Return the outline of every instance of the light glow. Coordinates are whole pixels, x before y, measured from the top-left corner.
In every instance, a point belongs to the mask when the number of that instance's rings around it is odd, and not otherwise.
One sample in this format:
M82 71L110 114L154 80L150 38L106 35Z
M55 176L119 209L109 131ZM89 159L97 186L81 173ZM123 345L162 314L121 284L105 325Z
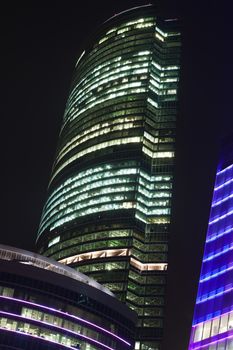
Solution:
M135 259L131 257L130 260L130 264L138 269L138 270L143 271L153 271L151 270L158 271L163 271L167 270L168 264L166 263L142 263Z
M16 334L21 335L29 337L38 339L39 337L42 341L49 342L55 344L59 344L59 348L61 346L65 348L76 350L77 350L77 347L75 347L63 344L64 343L59 343L55 341L48 339L43 338L45 337L41 337L37 335L38 336L31 335L33 334L18 331L14 330L12 330L5 328L1 328L5 331L13 333L18 333Z
M233 287L230 287L226 289L221 291L217 290L212 291L207 295L210 295L205 297L203 296L199 298L197 298L196 303L197 304L205 302L205 301L213 299L219 296L221 296L225 294L233 291Z
M227 174L225 169L217 172L208 228L205 249L202 264L202 269L199 281L199 287L197 296L191 337L189 346L189 350L206 349L210 350L216 343L219 350L231 349L231 345L229 339L233 337L233 300L232 296L233 288L232 278L233 264L233 259L232 251L233 249L232 234L233 229L231 220L233 212L232 206L233 190L232 186L233 176L233 165L231 164L227 169Z
M231 229L228 229L222 232L212 234L209 236L208 237L206 241L208 243L218 239L221 237L230 233L233 232L233 228L229 228Z
M65 317L68 318L79 321L80 322L92 327L112 336L113 337L121 341L127 345L130 346L131 344L122 338L115 334L96 324L77 316L69 314L70 313L65 312L49 307L39 304L31 302L24 300L18 299L11 297L1 296L0 294L0 297L1 299L12 300L16 301L17 303L21 303L25 305L28 305L36 307L40 309L40 310L44 310L51 311L57 314Z
M227 186L233 182L233 179L231 179L227 181L220 185L215 187L214 190L214 191L218 191L218 190L222 189L222 188Z
M131 254L130 253L129 249L116 249L112 250L104 250L88 252L82 254L78 254L70 257L59 260L60 263L67 265L73 264L78 262L81 261L93 259L97 259L109 257L123 256L127 256Z
M140 143L141 139L142 138L137 136L135 137L131 137L118 139L100 143L94 146L92 146L86 149L76 153L75 155L71 157L60 166L54 173L51 179L50 184L57 174L69 164L73 162L79 158L93 152L95 152L99 150L118 145L121 145L133 143Z
M220 216L213 220L209 222L209 225L211 225L229 216L233 214L233 210L231 210L225 214Z
M60 240L60 236L58 236L54 238L48 242L48 247L50 247L55 244L59 242Z
M83 334L79 333L66 329L63 328L54 324L55 325L52 325L55 329L61 330L66 332L72 335L85 340L90 341L107 349L112 350L116 350L112 348L99 341L92 338ZM19 315L3 311L0 311L0 314L7 316L13 317L22 321L26 320L29 321L32 319L24 317L23 317ZM33 322L46 326L51 326L51 325L52 324L42 321L38 321L34 319L33 318ZM59 344L60 344L60 342L56 342Z
M220 271L212 274L209 273L202 276L201 277L199 281L199 283L202 283L216 277L225 273L229 271L233 270L233 266L232 265L228 265L225 269L225 264L224 267L221 269L220 267Z
M233 164L217 172L217 175L223 174L223 173L228 171L232 169L233 168Z

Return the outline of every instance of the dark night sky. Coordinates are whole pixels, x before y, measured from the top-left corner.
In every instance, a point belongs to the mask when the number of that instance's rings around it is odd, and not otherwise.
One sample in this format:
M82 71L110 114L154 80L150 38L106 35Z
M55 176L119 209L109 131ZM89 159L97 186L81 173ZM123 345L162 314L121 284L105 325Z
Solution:
M3 195L3 206L1 243L11 245L34 251L34 243L44 201L65 104L76 59L82 44L91 32L107 18L127 8L149 3L145 1L108 0L90 1L26 1L22 0L15 5L9 3L8 7L1 11L2 34L1 49L3 90L1 104L3 171L2 189ZM176 202L173 214L173 233L171 238L170 253L168 301L169 317L166 325L165 350L186 350L189 334L206 229L207 225L220 139L233 130L232 102L233 58L233 29L231 14L230 1L170 1L161 1L164 8L170 8L182 18L183 28L183 47L177 151L177 175L175 185Z

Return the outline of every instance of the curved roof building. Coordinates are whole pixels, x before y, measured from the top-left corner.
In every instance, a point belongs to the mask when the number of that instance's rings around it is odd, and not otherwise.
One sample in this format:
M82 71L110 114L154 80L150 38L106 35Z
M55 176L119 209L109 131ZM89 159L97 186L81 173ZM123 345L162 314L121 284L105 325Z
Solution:
M64 115L57 151L48 190L48 197L44 207L37 239L37 248L40 253L78 269L107 287L120 299L137 312L139 316L137 349L151 350L160 349L163 324L167 267L168 238L170 231L172 190L174 165L178 88L180 61L180 35L177 19L158 17L153 6L148 5L129 10L113 17L104 23L89 40L77 62Z
M69 349L92 350L126 350L133 349L134 343L134 333L136 318L136 314L115 298L109 291L90 279L75 271L51 260L23 250L0 245L0 350L10 349L19 350L64 350Z

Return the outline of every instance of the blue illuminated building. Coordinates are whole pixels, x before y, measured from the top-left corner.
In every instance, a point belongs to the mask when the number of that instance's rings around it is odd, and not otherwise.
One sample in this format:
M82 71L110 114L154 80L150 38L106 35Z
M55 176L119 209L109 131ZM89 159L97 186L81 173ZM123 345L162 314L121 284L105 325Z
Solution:
M194 315L189 350L233 350L233 143L232 138L224 143L217 172L210 215L205 247L204 254Z

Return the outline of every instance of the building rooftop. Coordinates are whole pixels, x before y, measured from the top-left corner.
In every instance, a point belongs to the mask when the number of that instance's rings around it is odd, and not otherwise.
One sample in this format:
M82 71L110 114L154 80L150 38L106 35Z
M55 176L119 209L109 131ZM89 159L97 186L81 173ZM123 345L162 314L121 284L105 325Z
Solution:
M53 260L42 256L33 252L5 245L0 245L0 260L4 260L18 262L24 264L32 265L45 270L49 270L54 272L71 278L87 284L105 293L114 297L114 294L109 290L94 280L83 274L71 268Z

